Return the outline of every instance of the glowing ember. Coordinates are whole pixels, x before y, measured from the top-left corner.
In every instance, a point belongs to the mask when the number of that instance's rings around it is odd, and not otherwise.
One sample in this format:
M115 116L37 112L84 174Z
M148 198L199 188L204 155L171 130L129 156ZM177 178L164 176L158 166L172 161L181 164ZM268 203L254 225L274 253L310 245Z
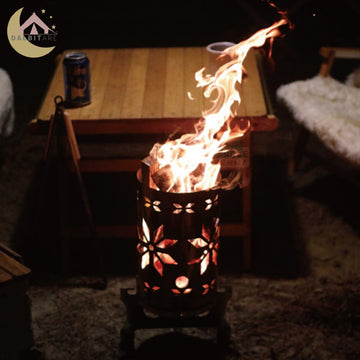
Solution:
M156 143L150 152L150 157L156 165L156 172L151 176L160 190L171 192L192 192L204 190L220 186L226 190L236 186L241 174L227 179L221 179L220 170L220 164L212 162L214 155L225 151L225 144L235 138L242 137L249 127L249 122L246 128L231 127L231 121L236 115L236 109L241 101L239 90L244 75L243 63L250 49L263 46L267 39L271 40L280 34L279 27L289 23L284 13L281 13L282 19L269 27L258 31L248 39L223 51L219 58L229 56L231 60L220 67L214 75L204 74L205 67L195 73L195 77L198 87L204 88L204 96L208 98L215 93L216 97L211 108L203 111L202 117L195 126L195 133L186 134L175 140L169 140L163 144Z

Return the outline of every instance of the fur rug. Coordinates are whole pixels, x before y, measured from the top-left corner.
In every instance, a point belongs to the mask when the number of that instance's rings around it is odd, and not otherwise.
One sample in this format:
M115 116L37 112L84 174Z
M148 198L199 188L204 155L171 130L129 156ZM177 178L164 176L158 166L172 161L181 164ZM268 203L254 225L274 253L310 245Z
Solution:
M326 77L316 76L310 79L294 82L280 86L277 90L277 98L285 103L292 112L295 119L309 130L317 135L324 143L328 147L333 151L351 162L360 166L360 89L356 85L358 80L355 72L348 77L346 83L342 83L331 77Z
M13 131L15 116L14 103L12 82L8 74L4 69L0 68L0 129L0 136L9 136Z

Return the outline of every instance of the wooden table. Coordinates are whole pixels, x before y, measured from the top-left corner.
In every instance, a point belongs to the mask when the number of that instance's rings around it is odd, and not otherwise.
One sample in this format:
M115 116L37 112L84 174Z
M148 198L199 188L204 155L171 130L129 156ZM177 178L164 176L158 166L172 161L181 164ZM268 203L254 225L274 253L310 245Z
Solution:
M123 134L164 134L192 132L194 123L201 118L203 109L208 107L202 95L202 89L196 88L195 72L205 66L209 70L214 64L214 60L204 47L172 47L166 48L100 49L83 49L90 59L91 93L92 101L90 105L68 110L76 135ZM252 49L244 62L248 75L240 90L242 101L237 111L236 122L251 121L251 131L271 131L277 128L277 119L272 113L261 71L261 53ZM48 127L51 117L55 110L54 101L55 96L64 94L62 61L64 54L60 58L47 92L36 119L30 121L30 128L36 132ZM242 203L242 222L235 224L222 224L222 236L243 236L244 269L250 267L250 228L250 186L243 188ZM112 235L118 229L107 228L98 230L100 235ZM250 151L250 134L242 139L242 145ZM109 169L117 161L112 159L103 169ZM189 91L196 100L190 100L187 95ZM80 164L81 171L89 168ZM132 170L138 168L136 163Z
M200 118L206 103L202 96L202 90L196 87L195 72L205 66L208 70L214 61L204 47L175 47L171 48L98 49L84 49L90 60L91 91L92 101L88 106L68 110L77 134L152 133L171 133L175 130L186 131L193 131L193 123ZM241 94L242 102L238 109L238 117L251 118L254 130L272 130L276 128L277 121L271 112L259 71L260 53L256 51L251 51L245 61L244 65L248 72L248 76L242 87ZM63 54L60 58L46 95L36 118L30 122L31 129L36 130L47 124L54 111L53 97L64 94L63 73L62 66ZM196 100L190 100L187 95L188 90Z

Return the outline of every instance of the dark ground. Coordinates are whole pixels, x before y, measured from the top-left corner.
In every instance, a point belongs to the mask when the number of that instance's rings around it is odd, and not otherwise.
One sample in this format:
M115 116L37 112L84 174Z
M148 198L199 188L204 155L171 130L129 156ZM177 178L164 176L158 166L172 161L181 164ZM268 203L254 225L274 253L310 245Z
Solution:
M348 360L360 358L359 258L360 252L359 200L360 190L350 182L307 160L303 161L302 174L291 183L286 175L289 156L298 128L286 110L275 101L274 92L280 84L313 76L319 68L318 48L323 45L359 46L358 31L359 6L355 0L346 0L340 5L329 5L327 1L282 1L278 3L288 9L296 28L275 42L273 55L274 65L265 65L267 82L280 123L279 129L272 134L256 134L253 138L253 264L250 273L241 274L238 253L233 249L240 249L240 244L235 238L222 241L219 270L221 283L233 287L233 294L227 309L227 316L232 329L232 342L228 359L344 359ZM239 1L222 2L214 12L208 5L204 11L202 3L140 6L122 3L115 3L60 6L54 2L38 4L53 10L59 33L59 39L55 51L44 58L34 59L23 58L12 50L7 42L1 43L2 52L0 66L7 69L13 81L17 119L15 132L10 138L1 140L5 162L0 177L0 241L18 250L34 273L30 293L32 302L34 336L37 344L45 353L48 359L114 359L118 357L119 332L124 322L125 309L119 298L120 288L134 286L134 239L112 239L106 243L106 261L111 277L107 290L101 291L84 288L69 288L60 285L58 245L54 230L58 226L56 205L41 214L41 227L35 221L39 196L43 191L41 158L45 137L27 132L27 122L35 116L53 69L56 55L67 48L203 45L218 40L240 41L262 27L270 25L277 17L263 1ZM139 358L207 358L215 358L218 350L211 340L215 337L211 330L190 329L180 333L138 331L136 338ZM120 182L128 191L133 185L133 178L115 176L86 178L95 204L112 200L113 193L103 191ZM11 14L22 5L12 2L2 14L2 34ZM80 260L91 256L75 247L73 255L84 270L89 263ZM325 154L328 159L336 159L313 138L311 147ZM56 198L56 192L49 188L46 192L47 206ZM123 211L113 206L111 214ZM347 64L349 73L353 64Z

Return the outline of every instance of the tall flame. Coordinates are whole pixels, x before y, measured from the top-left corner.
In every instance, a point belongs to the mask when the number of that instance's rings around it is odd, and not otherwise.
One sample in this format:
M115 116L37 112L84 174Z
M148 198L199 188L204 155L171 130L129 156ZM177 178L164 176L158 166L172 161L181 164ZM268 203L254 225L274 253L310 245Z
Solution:
M203 111L202 117L195 125L195 133L186 134L175 140L169 140L162 144L156 143L150 152L151 159L156 159L160 172L166 173L166 191L173 192L191 192L204 190L219 186L220 180L220 164L213 162L214 155L224 150L226 143L235 138L242 137L249 128L250 124L244 129L231 127L231 121L236 115L236 109L241 102L239 91L243 78L244 71L243 63L250 49L263 46L268 39L272 39L280 35L279 27L290 23L283 12L282 19L270 26L258 31L249 38L223 51L219 58L229 56L231 60L220 67L214 75L204 74L205 68L201 69L194 74L198 87L204 88L204 96L209 99L214 92L216 97L211 108ZM227 187L233 187L238 179L235 177Z

